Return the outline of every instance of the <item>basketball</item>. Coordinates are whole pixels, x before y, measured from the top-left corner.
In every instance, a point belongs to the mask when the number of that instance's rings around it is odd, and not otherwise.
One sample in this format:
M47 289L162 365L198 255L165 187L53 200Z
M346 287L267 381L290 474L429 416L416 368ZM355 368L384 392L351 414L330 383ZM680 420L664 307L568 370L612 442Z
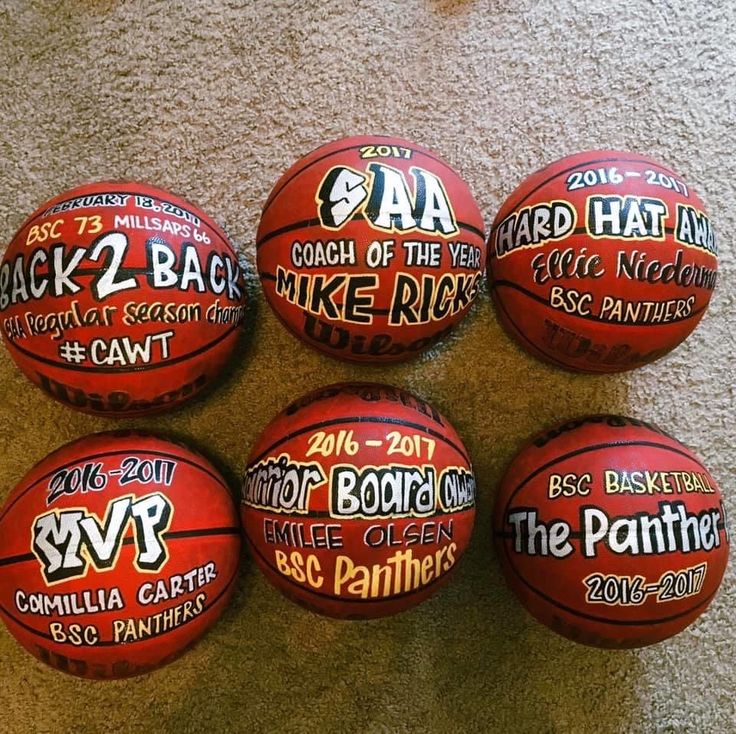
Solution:
M530 353L557 366L584 372L603 373L627 370L652 362L675 348L693 331L707 309L717 278L717 247L711 223L696 192L673 171L643 156L619 151L589 151L561 159L528 177L506 200L494 221L489 241L489 280L498 315L505 329Z
M409 358L440 341L468 311L478 291L485 264L484 223L469 188L449 166L432 153L404 140L380 136L358 136L335 141L311 152L288 169L277 182L263 208L257 235L257 265L266 299L285 326L306 343L334 357L360 362L393 362Z
M640 647L662 641L682 631L702 614L716 594L728 562L729 540L721 494L714 479L691 451L658 429L639 420L615 416L594 416L566 422L532 439L512 461L502 481L494 509L494 529L497 552L510 587L530 614L554 631L577 642L604 648Z
M387 616L410 608L429 597L445 582L468 545L475 515L475 482L466 448L448 421L428 403L400 389L382 385L356 383L331 386L312 393L291 404L268 425L253 448L243 480L241 510L244 529L252 555L267 579L290 599L315 612L337 618L364 619Z
M61 447L32 468L11 493L0 511L0 616L15 639L36 658L57 669L81 677L99 679L122 678L150 671L176 658L214 624L230 598L238 570L241 539L237 507L224 480L207 460L181 445L139 432L120 431L87 436Z
M208 216L184 200L158 188L138 183L108 181L82 185L46 202L24 222L10 244L0 265L0 319L4 340L12 358L27 377L50 396L71 407L90 413L132 416L169 409L192 397L214 380L233 352L243 316L243 282L236 255L223 232Z

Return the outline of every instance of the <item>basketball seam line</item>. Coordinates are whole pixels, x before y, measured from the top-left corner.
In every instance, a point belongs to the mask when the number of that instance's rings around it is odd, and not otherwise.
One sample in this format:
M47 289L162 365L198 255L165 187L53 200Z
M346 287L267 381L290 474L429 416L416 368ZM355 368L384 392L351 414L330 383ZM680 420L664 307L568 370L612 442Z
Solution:
M129 455L136 453L158 456L170 459L175 459L198 469L212 478L232 498L230 487L210 469L192 459L175 454L153 449L134 449L122 450L104 451L94 454L82 456L67 462L75 464L107 456ZM55 467L40 477L27 487L8 505L0 511L0 523L4 519L12 507L37 485L66 466L66 463Z
M249 511L254 511L262 513L270 513L272 517L265 519L280 520L287 522L300 521L304 519L316 518L338 520L348 520L355 519L350 516L333 516L329 510L322 511L318 510L291 514L275 512L272 508L258 507L241 500L241 505ZM475 511L475 504L470 507L465 507L459 510L438 512L433 514L420 516L408 515L385 517L380 516L359 518L369 523L375 520L394 519L398 521L408 521L416 523L438 519L452 519L470 511Z
M609 162L636 163L644 165L651 165L671 175L679 177L676 173L654 162L646 162L642 160L613 157L591 160L574 165L561 171L546 179L526 194L515 204L509 208L509 215L517 210L521 204L539 190L559 177L583 167ZM489 240L496 228L492 225ZM502 205L501 209L505 208Z
M6 343L12 346L29 359L58 368L77 372L88 373L118 374L136 372L142 372L170 366L187 360L204 353L218 344L239 328L241 324L234 324L214 339L196 350L160 363L146 365L110 368L96 365L87 366L68 364L57 362L50 358L35 354L20 346L12 340L6 340Z
M312 166L337 154L364 147L371 143L364 143L349 146L332 151L312 160L290 176L287 180L283 182L278 191L273 191L269 196L261 211L261 217L286 187L301 174ZM412 152L423 156L443 166L450 172L459 178L458 174L446 163L441 159L435 156L428 151L417 150L411 147ZM306 157L320 149L318 148L302 156ZM391 136L371 136L374 137L384 137L391 140ZM276 186L280 183L277 181Z
M361 307L361 311L375 315L381 315L386 316L391 313L391 308ZM259 277L264 280L276 282L277 278L274 274L267 272L259 272ZM339 308L343 308L345 304L334 301L335 305ZM303 307L301 312L311 314L315 313ZM299 307L299 304L291 304L298 307ZM369 326L369 324L365 324L365 326Z
M256 244L257 252L261 247L274 238L284 234L304 228L321 226L321 222L319 218L313 218L293 223L276 229L258 238ZM468 231L480 237L482 241L485 241L485 233L470 224L461 222L457 222L458 229ZM364 218L362 213L357 213L352 216L350 220L352 222L362 221ZM392 234L399 236L403 233L397 232Z
M567 453L547 462L536 469L517 485L510 495L504 508L505 515L514 497L529 482L541 473L559 463L583 454L601 450L631 446L643 446L651 448L657 448L679 454L692 461L708 475L708 471L691 453L677 447L652 441L640 440L623 441L615 441L583 447Z
M583 447L559 456L534 470L526 479L519 483L509 497L504 510L508 510L511 500L533 479L544 471L563 461L595 451L604 451L608 449L620 448L624 446L645 446L649 448L655 448L681 455L698 465L708 475L708 470L691 454L686 450L681 449L676 446L669 446L664 443L658 443L654 441L634 440L632 441L611 441Z
M517 534L512 531L500 531L494 530L494 536L508 540L519 538L523 540L527 540L533 535L528 531ZM626 538L632 537L639 540L645 537L651 537L651 533L646 532L642 530L638 529L634 531L628 530ZM580 540L588 536L584 530L572 530L564 537ZM722 521L714 525L715 529L720 530L726 530L726 525ZM674 495L678 497L683 495Z
M568 371L574 371L573 367L567 364L560 359L551 355L533 342L517 325L511 316L502 299L496 294L497 297L493 299L495 304L499 307L505 316L509 324L520 338L533 350L537 359L547 360ZM595 374L605 374L608 372L604 369L587 368ZM512 339L512 342L518 343L518 339Z
M329 419L305 426L282 437L273 443L248 462L248 467L260 461L280 445L306 432L328 426L337 425L350 422L363 423L372 423L397 425L422 431L440 440L454 450L465 461L471 469L471 462L465 451L438 431L426 426L401 419L375 416L348 416L341 418Z
M692 312L687 316L670 320L666 322L643 324L626 322L606 321L595 317L591 315L586 315L575 312L575 313L564 312L565 315L579 318L596 323L617 326L648 328L654 326L667 326L671 324L681 323L700 315L708 308L707 304ZM543 297L527 289L516 282L504 279L496 279L491 282L491 290L496 289L498 286L511 288L520 292L535 301L550 308L553 312L557 311Z
M392 602L399 599L416 594L446 579L456 566L453 566L449 569L429 582L415 589L379 599L347 598L333 595L326 592L322 592L311 589L290 578L283 575L266 559L260 549L256 546L247 537L249 549L255 553L269 570L276 574L278 579L282 580L294 586L303 592L341 604L348 604L352 603L365 604L372 604ZM279 587L272 581L273 585Z
M167 541L200 537L231 535L239 535L242 529L238 526L224 527L187 530L166 532L162 534L162 538ZM37 557L31 552L3 558L0 558L0 567L7 567L15 564L33 560ZM134 544L135 540L133 537L126 537L121 542L121 546L128 546Z
M139 643L144 643L156 638L175 632L184 626L197 619L201 619L205 613L214 607L228 591L238 578L238 566L236 565L233 575L228 582L212 600L200 613L191 617L177 626L169 630L155 634L145 638L124 643L117 643L112 640L106 640L97 642L93 647L110 647L123 644L128 645ZM0 606L0 611L15 623L30 633L48 640L53 641L52 635L37 630L8 612L3 606ZM106 614L112 614L118 611L122 612L123 610L109 610ZM166 611L165 608L154 613L162 613Z
M708 604L717 593L717 588L704 599L686 610L669 616L639 620L620 620L601 617L576 610L554 599L535 587L521 575L520 571L511 563L507 552L507 557L510 567L518 578L524 585L551 605L560 609L575 617L617 626L645 626L656 625L676 620L689 615L701 607ZM507 550L504 543L504 550Z
M32 215L21 224L11 241L15 240L16 236L29 224L44 216L44 212L51 208L70 201L87 196L100 196L108 194L117 195L138 196L142 196L169 203L173 203L160 196L147 193L145 194L137 194L133 192L123 191L108 191L94 193L84 194L60 201L53 205L53 207L43 206L43 211L36 215ZM237 254L233 246L226 237L223 237L218 231L219 226L215 221L203 212L198 214L186 207L175 204L173 205L185 211L205 223L210 230L223 242L233 255L237 258ZM159 212L151 212L150 216L160 215L165 217L167 213ZM73 213L77 208L62 212L58 212L58 215ZM80 207L77 209L93 209L101 207L89 206L91 207ZM125 212L129 215L134 215L134 212ZM195 226L190 221L186 223ZM109 209L116 207L103 207Z

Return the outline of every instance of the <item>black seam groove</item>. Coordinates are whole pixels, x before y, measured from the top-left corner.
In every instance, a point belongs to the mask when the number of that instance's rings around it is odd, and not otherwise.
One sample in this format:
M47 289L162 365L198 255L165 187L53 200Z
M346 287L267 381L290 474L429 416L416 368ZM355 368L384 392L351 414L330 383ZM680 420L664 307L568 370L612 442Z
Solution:
M138 453L148 455L158 456L178 461L198 469L209 476L231 496L230 488L222 479L205 466L191 459L173 453L134 447L127 450L102 451L98 453L79 457L70 462L76 464L110 456L126 456ZM66 465L62 464L56 466L31 484L0 512L0 523L12 507L30 491L39 484L53 475Z
M320 218L313 218L304 220L280 227L265 234L259 237L256 243L256 250L259 250L272 239L283 234L302 229L321 226ZM483 241L486 234L471 224L462 222L457 222L457 228L475 234ZM355 222L364 220L362 213L357 213L352 216L350 221ZM391 233L401 237L401 232Z
M272 191L264 205L261 212L262 217L267 210L285 188L295 179L305 171L320 162L340 153L357 150L371 143L363 143L348 146L331 151L311 161L296 171L285 181L281 185L277 190ZM410 148L413 154L421 155L441 165L453 174L457 175L455 171L449 165L439 158L427 151ZM373 137L384 137L391 140L391 136L370 136ZM317 150L317 149L306 154L302 157L306 157Z
M400 419L374 416L348 416L327 420L305 426L282 437L247 462L249 466L260 461L279 446L302 434L325 427L353 422L358 423L375 423L401 426L424 432L443 442L451 448L471 466L471 463L466 451L441 433L427 426Z
M236 323L208 343L197 349L166 361L147 365L111 367L95 366L97 365L87 366L67 364L39 355L19 346L16 342L7 339L7 343L29 359L61 369L77 372L112 374L119 373L142 372L167 367L190 359L206 352L220 343L241 326Z
M597 318L591 315L585 315L577 313L571 313L565 312L565 316L571 316L596 323L618 326L647 328L670 325L683 322L701 315L707 309L707 305L693 311L687 316L671 320L667 322L653 323L638 323L607 321ZM555 310L545 298L529 290L515 282L503 279L496 279L491 284L492 290L502 287L510 288L519 292L531 299L550 308L554 314Z
M615 157L608 157L579 163L556 173L543 181L527 193L512 206L508 210L510 214L517 210L526 200L539 190L559 177L581 168L598 164L611 162L630 163L651 166L669 174L679 178L679 176L671 170L652 161L652 162L635 159L630 159ZM495 230L495 227L491 227L491 236Z

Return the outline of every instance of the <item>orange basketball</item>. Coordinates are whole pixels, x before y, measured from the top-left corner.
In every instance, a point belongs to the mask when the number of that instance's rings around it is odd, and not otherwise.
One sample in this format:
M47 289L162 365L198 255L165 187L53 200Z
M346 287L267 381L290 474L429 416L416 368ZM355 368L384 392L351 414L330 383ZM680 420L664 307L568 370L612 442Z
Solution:
M601 373L632 369L652 361L671 351L689 335L704 315L717 279L717 247L712 226L696 193L673 171L641 155L616 151L591 151L563 158L529 176L507 199L495 219L489 240L489 279L499 318L509 333L531 354L568 369Z
M213 382L233 353L244 313L244 289L237 257L221 228L197 207L164 190L140 183L107 181L81 185L46 202L21 225L0 263L0 325L9 353L26 376L49 395L71 407L90 413L129 416L164 410L182 403Z
M484 222L468 187L450 167L431 152L404 140L380 136L364 136L342 139L316 149L293 165L277 182L265 204L257 236L257 265L266 298L282 322L300 339L334 357L357 361L388 362L406 359L438 342L467 312L476 295L485 264Z
M312 610L332 617L362 619L385 616L411 608L434 593L447 579L469 543L475 512L475 482L467 451L448 421L426 402L398 388L369 384L342 384L321 389L292 403L268 425L253 448L243 482L241 511L244 529L254 559L269 581L291 599Z
M57 669L85 678L122 678L155 669L177 657L215 623L233 591L239 561L240 529L234 501L223 479L206 459L180 445L138 432L122 431L89 435L59 448L32 468L11 493L0 513L0 615L11 634L34 656Z
M637 420L615 416L594 416L566 422L532 439L513 460L502 481L493 514L497 552L510 586L530 613L559 634L582 643L607 648L639 647L661 641L685 629L707 608L717 592L727 564L729 541L725 511L717 484L693 453L657 428Z

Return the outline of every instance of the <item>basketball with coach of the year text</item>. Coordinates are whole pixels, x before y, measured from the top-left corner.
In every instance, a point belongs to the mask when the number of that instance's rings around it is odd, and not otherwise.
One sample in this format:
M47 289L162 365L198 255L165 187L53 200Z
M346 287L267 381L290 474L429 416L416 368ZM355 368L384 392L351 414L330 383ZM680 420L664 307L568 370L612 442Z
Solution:
M257 264L266 299L285 326L305 343L332 356L353 361L390 362L408 359L440 341L467 313L478 291L486 260L483 219L468 186L453 169L432 152L402 139L374 135L344 138L322 146L300 159L279 178L265 204L257 234Z

